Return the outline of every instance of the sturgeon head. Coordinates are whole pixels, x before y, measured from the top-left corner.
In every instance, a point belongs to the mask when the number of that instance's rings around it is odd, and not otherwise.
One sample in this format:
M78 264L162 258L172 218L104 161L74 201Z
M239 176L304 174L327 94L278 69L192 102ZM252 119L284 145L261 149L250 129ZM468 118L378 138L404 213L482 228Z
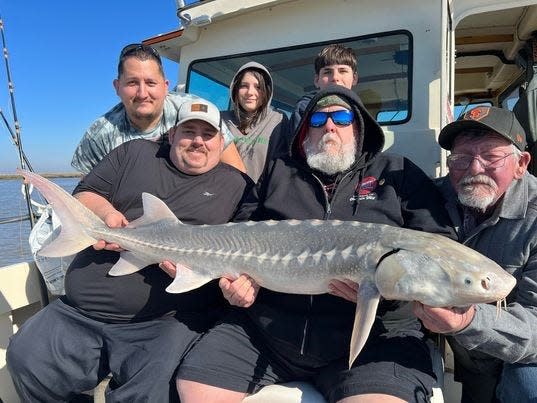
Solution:
M418 301L430 306L438 307L466 306L471 304L496 302L505 298L516 284L516 279L494 261L466 246L442 236L419 231L405 230L405 232L392 232L382 241L393 248L393 252L384 256L377 266L375 281L380 294L387 299Z
M374 277L374 282L367 282L359 286L354 326L351 339L349 361L349 369L366 342L368 334L364 329L371 330L380 295L385 299L409 301L418 301L429 306L438 307L466 306L471 304L495 302L506 298L516 284L516 279L494 261L467 247L443 236L424 232L385 226L381 240L382 247L392 250L379 259Z

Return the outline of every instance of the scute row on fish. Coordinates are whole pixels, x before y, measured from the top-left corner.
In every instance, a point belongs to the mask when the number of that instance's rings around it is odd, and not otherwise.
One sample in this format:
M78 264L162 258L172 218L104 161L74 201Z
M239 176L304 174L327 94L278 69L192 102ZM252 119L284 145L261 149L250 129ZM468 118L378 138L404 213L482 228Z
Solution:
M355 281L359 284L357 304L349 357L349 367L354 362L366 341L373 323L380 298L409 301L418 301L431 306L464 306L477 303L487 303L504 299L515 285L515 279L492 260L467 247L440 235L385 225L350 221L294 220L234 223L218 225L184 225L160 199L147 193L142 194L144 215L123 228L108 228L102 220L60 187L34 173L19 170L21 175L38 189L53 207L62 224L60 236L40 251L42 256L57 257L71 255L95 243L100 239L117 244L126 249L108 274L117 276L131 274L149 265L167 260L176 262L178 274L166 290L177 294L197 288L216 278L224 276L233 277L246 273L263 287L279 292L301 294L319 294L328 292L328 284L334 279Z

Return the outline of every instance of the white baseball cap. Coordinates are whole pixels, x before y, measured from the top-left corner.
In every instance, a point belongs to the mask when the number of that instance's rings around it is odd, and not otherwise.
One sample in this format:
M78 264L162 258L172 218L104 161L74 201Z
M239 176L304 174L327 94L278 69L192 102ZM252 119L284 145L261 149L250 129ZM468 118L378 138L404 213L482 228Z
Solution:
M180 106L177 116L175 127L185 122L192 120L201 120L207 122L217 130L221 130L221 122L220 113L217 107L210 102L200 98L187 101Z

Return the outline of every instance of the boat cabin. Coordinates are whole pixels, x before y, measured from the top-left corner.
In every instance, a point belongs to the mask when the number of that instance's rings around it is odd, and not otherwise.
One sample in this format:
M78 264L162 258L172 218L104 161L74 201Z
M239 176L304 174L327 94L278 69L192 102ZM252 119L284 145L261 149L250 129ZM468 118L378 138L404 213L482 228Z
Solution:
M328 2L301 0L208 0L194 3L177 9L182 29L147 39L144 43L154 46L163 57L179 62L178 82L179 90L197 94L210 100L223 110L229 108L229 84L238 67L249 61L256 61L266 66L272 74L275 87L272 106L290 113L296 102L303 94L315 90L313 59L326 44L340 43L354 50L358 58L358 83L355 89L370 112L382 126L387 138L385 149L408 156L433 177L446 174L445 153L435 142L440 129L466 109L477 104L488 104L511 108L522 95L520 103L533 104L534 36L537 26L537 1L462 0L420 1L366 0L358 2L339 0ZM535 136L533 123L528 135L533 145ZM529 111L535 121L534 106ZM527 112L521 120L530 121Z

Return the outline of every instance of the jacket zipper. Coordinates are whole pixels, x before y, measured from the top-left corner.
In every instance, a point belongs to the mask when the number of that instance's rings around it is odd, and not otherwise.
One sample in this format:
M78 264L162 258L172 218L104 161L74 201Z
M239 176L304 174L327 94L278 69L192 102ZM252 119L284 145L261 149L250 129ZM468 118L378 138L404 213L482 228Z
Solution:
M328 195L324 188L322 181L316 176L313 173L312 175L317 181L322 188L325 199L325 213L323 219L328 220L331 214L331 204L328 198ZM304 356L305 350L306 340L308 332L310 321L308 316L306 318L303 330L303 336L300 349L300 354ZM338 189L338 185L335 186L333 197L332 195L332 200L336 200L335 199ZM339 184L348 176L352 173L350 171L340 179ZM313 304L313 295L310 295L310 311Z

